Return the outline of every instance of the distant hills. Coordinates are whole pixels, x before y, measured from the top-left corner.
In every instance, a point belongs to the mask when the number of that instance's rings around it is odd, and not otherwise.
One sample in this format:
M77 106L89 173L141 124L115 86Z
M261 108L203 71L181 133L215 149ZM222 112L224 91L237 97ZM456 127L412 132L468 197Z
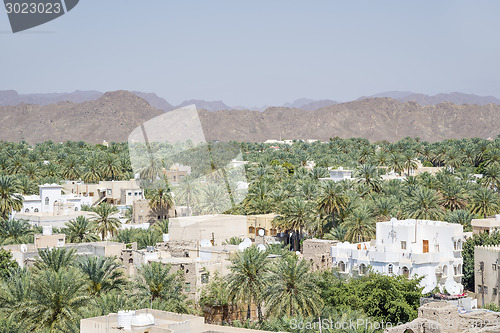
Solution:
M255 106L251 107L239 105L237 106L230 106L221 101L209 101L198 99L193 99L187 100L177 105L173 105L163 98L153 93L148 93L135 91L130 92L145 100L152 106L166 112L189 105L195 104L197 108L209 111L230 110L250 110L263 111L270 107L285 107L306 110L315 110L341 103L330 99L315 99L302 98L281 105L269 106ZM433 95L428 95L416 93L408 91L389 91L359 98L356 100L370 99L384 97L388 97L403 102L413 101L420 105L435 105L446 102L460 105L464 104L479 105L496 104L500 105L500 100L492 96L481 96L456 92ZM95 100L101 97L104 93L97 91L76 91L68 93L56 93L20 94L14 90L0 90L0 106L23 104L31 104L46 105L66 101L78 103Z
M355 101L330 105L314 110L284 107L269 107L265 111L233 110L211 111L207 108L199 111L200 118L207 140L264 141L268 139L315 139L326 141L332 137L363 137L372 140L384 140L395 141L407 136L419 137L423 140L431 141L467 137L494 137L500 134L500 105L493 104L477 105L467 104L459 105L448 102L440 103L436 105L421 105L412 101L404 102L387 98L367 98ZM23 140L33 143L49 140L60 142L68 140L83 140L94 143L126 141L131 131L144 122L162 114L171 107L161 98L153 94L134 93L127 91L106 92L96 99L79 103L64 101L46 105L24 104L0 106L0 140L16 141Z
M368 97L361 97L360 99L383 97L389 97L397 100L403 102L413 101L421 105L435 105L441 103L448 102L453 103L458 105L467 104L475 105L498 104L500 105L500 100L492 96L480 96L472 94L466 94L457 92L437 94L432 96L428 95L410 92L402 92L394 91L392 92L388 92L372 95Z

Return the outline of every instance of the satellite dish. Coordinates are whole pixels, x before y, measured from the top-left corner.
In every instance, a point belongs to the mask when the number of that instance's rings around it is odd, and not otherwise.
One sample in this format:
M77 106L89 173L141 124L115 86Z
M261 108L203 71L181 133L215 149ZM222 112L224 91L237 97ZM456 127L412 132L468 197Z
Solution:
M241 243L238 246L240 251L244 251L247 248L251 246L251 244L245 243L245 241Z
M259 229L258 231L258 235L262 237L265 235L265 230L263 229Z
M266 250L266 246L262 244L259 244L257 247L260 252L265 252Z
M212 244L209 240L205 239L202 239L200 242L200 247L211 247L212 245Z
M22 253L26 253L28 250L27 245L25 244L21 244L20 249L20 250Z

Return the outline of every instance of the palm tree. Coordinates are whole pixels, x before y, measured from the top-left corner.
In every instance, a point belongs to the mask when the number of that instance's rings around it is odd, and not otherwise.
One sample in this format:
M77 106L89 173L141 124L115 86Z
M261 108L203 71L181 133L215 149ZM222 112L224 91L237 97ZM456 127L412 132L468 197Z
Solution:
M75 255L76 249L56 248L47 248L45 249L39 249L38 251L39 259L35 262L35 266L39 271L48 270L52 270L57 272L64 268L67 268L73 265L75 260Z
M50 332L56 332L65 331L71 325L81 317L82 311L87 304L89 297L85 295L85 280L81 278L81 273L73 269L55 271L51 270L40 271L36 274L32 282L33 286L29 300L23 304L21 311L22 316L27 318L31 330L42 330L46 329Z
M29 243L30 241L29 237L34 233L28 221L24 220L14 220L16 219L8 220L1 220L0 227L0 240L3 245L12 244L16 244Z
M335 213L339 213L346 208L347 204L347 197L341 194L338 190L334 182L328 181L322 183L320 190L321 191L318 197L317 206L318 211L324 214L330 215L332 219L332 224L334 228L336 226L335 219Z
M417 168L418 166L413 153L411 152L407 152L403 154L404 158L404 166L407 171L407 175L410 176L411 169L412 170L418 169Z
M498 192L499 189L500 191L500 167L498 163L493 163L495 164L491 164L486 167L483 173L483 177L481 180L483 185L492 189L496 188Z
M290 255L281 258L272 266L266 278L266 283L268 287L265 294L266 306L270 315L277 317L288 316L292 317L297 316L305 316L303 317L315 316L320 313L323 303L313 279L309 271L310 265L304 260L299 260L295 255Z
M26 302L30 298L31 290L31 283L33 276L26 268L17 268L11 270L5 279L0 280L0 310L13 318L16 318L22 304Z
M370 209L366 206L361 206L353 211L349 216L344 223L346 229L345 240L352 243L369 241L371 239L375 237L375 219Z
M136 240L138 244L138 249L143 249L149 246L154 246L159 242L162 240L162 234L153 229L149 229L147 230L143 230L139 231L136 237Z
M465 230L467 231L467 230L471 229L471 220L475 218L476 217L467 210L456 210L446 214L444 218L445 221L452 223L462 224L463 225Z
M467 205L467 197L464 190L462 188L456 181L450 181L444 184L443 184L440 190L442 198L440 202L441 206L452 211L457 210L464 209Z
M302 231L306 226L307 224L311 222L314 216L313 205L296 197L293 197L284 201L278 216L272 222L281 230L293 230L295 235L293 247L295 251L299 251L299 239L302 235Z
M372 165L364 164L356 171L355 176L358 177L358 183L365 184L372 190L370 191L380 192L381 188L381 179L379 175L377 167Z
M81 174L80 162L78 158L74 155L70 155L65 159L61 175L64 179L73 180L75 180L79 178Z
M141 266L139 269L139 273L135 283L137 290L136 297L145 304L149 304L155 302L155 301L163 303L163 307L171 311L185 313L189 312L189 308L186 302L186 297L182 292L182 277L179 273L183 271L171 273L171 265L165 265L159 262L151 262L150 264Z
M438 220L442 218L444 211L439 205L440 199L436 191L421 186L417 186L411 195L408 195L403 203L403 214L408 218L428 220Z
M186 203L187 207L187 211L189 212L189 215L191 215L191 208L192 204L196 201L200 194L200 183L196 182L196 178L192 175L187 175L181 179L179 185L173 189L176 195L176 201L178 200Z
M235 259L231 260L232 264L230 268L231 273L225 277L228 283L227 287L229 291L230 299L236 302L240 302L247 305L247 319L250 319L251 313L251 305L254 304L257 306L259 313L259 320L262 316L261 311L261 306L266 288L265 275L268 270L268 260L266 251L261 251L255 246L251 246L242 252L238 252Z
M115 180L120 178L121 176L121 169L120 160L113 154L105 153L102 158L101 170L103 170L99 173L101 174L105 177L111 180Z
M388 220L392 217L396 216L397 212L397 201L391 196L373 196L373 202L374 212L377 217L378 221L384 221Z
M12 211L20 211L23 206L23 200L22 195L16 194L17 188L17 184L14 178L11 176L0 175L0 214L5 220Z
M94 242L99 240L98 236L95 232L95 227L91 220L87 219L85 216L77 216L76 219L70 221L65 224L66 228L65 227L64 231L67 237L67 242L71 243Z
M149 205L152 210L158 215L162 217L167 216L169 208L173 207L174 205L172 194L168 187L166 188L158 188L150 190L146 192L146 197L149 201Z
M114 236L120 227L121 223L118 218L111 216L118 213L118 208L109 204L105 202L103 202L97 206L92 208L92 211L98 215L91 220L96 224L97 232L101 234L101 239L104 240L106 239L108 235Z
M324 235L324 239L333 240L338 240L344 243L347 230L344 223L339 225L330 229L330 231Z
M82 178L85 183L97 183L101 180L101 176L100 172L101 168L101 163L97 154L87 159L85 172L83 174Z
M119 289L127 282L124 278L124 274L121 268L121 265L116 262L115 258L107 257L88 256L83 258L77 262L77 266L84 274L88 281L88 288L90 296L98 296L103 293L106 293L112 290Z
M470 211L475 214L481 215L485 218L490 215L496 214L500 209L500 201L498 196L499 195L487 188L481 187L473 193L471 198L470 205Z
M212 215L220 213L232 207L228 197L225 194L224 188L215 184L208 184L202 188L202 193L199 201L195 210L196 213L203 214Z

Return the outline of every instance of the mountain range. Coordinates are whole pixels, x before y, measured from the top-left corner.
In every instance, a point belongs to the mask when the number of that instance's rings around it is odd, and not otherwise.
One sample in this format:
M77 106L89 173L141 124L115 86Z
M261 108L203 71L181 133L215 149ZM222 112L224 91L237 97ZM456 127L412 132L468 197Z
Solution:
M217 111L199 110L200 120L207 140L264 141L270 139L316 139L325 141L332 137L362 137L372 140L384 140L395 141L408 136L417 137L431 142L464 137L496 137L500 132L500 105L493 104L477 105L467 104L459 105L448 102L440 103L436 105L421 105L413 101L405 102L386 97L360 99L349 102L330 105L314 110L284 107L269 107L264 112L245 110L221 110ZM160 115L166 111L154 106L145 99L155 100L154 105L171 108L153 94L144 94L142 99L138 94L127 91L104 92L98 99L78 103L66 101L43 105L27 104L0 106L0 140L16 141L23 140L33 143L49 140L60 142L67 140L82 140L93 143L126 141L131 131L146 121Z
M481 96L456 92L444 94L430 95L421 94L408 91L391 91L373 95L360 97L356 100L371 99L381 97L388 97L403 102L413 101L421 105L434 105L445 102L450 102L458 105L467 104L481 105L492 104L496 104L500 105L500 100L492 96ZM102 96L104 93L97 91L76 91L69 93L53 93L21 94L14 90L0 90L0 106L23 104L31 104L46 105L66 101L78 103L95 100ZM230 110L250 110L263 111L272 106L259 106L249 107L240 105L236 106L229 106L222 101L209 101L198 99L193 99L187 100L177 105L173 105L163 98L153 93L148 93L136 91L132 91L132 93L144 99L152 106L166 112L189 105L195 104L197 108L209 111ZM339 104L339 102L329 99L323 99L317 100L305 98L301 98L291 102L284 103L280 106L305 110L314 110L333 105Z

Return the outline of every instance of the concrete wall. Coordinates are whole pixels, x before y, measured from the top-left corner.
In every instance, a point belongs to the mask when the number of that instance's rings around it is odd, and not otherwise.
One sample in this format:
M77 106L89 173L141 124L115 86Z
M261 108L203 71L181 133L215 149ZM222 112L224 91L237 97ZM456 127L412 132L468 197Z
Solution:
M482 306L483 294L480 290L483 285L483 277L484 279L484 304L493 303L500 306L500 296L498 295L500 286L500 246L476 246L474 252L474 264L475 268L474 272L475 276L475 291L478 302L478 306ZM481 275L480 264L482 261L484 264L484 271Z

